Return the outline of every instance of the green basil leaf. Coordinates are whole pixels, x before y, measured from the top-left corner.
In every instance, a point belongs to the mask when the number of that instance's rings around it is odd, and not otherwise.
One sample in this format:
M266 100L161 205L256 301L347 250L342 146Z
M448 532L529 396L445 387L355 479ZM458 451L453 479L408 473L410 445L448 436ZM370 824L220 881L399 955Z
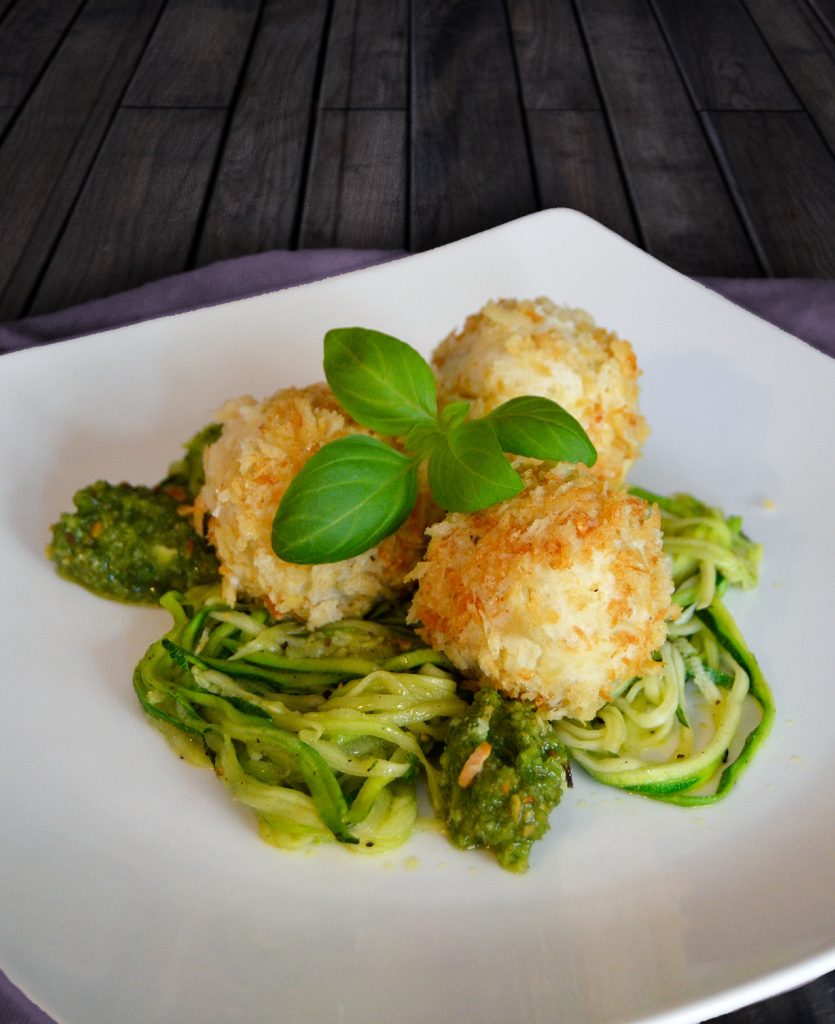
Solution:
M423 457L428 456L437 444L443 442L444 435L437 422L431 423L419 423L414 425L406 434L403 440L407 450Z
M557 403L544 397L522 396L510 400L497 407L486 417L494 426L500 445L504 451L520 455L557 462L581 462L591 467L597 459L597 451L579 422Z
M403 435L417 422L435 422L437 403L435 377L429 365L415 350L405 343L388 335L368 329L355 327L329 330L324 338L324 369L327 380L337 399L352 417L365 426L387 435Z
M429 484L434 498L447 511L474 512L518 494L523 488L522 480L503 454L492 424L485 418L465 422L454 428L436 444L429 458L428 471Z
M340 561L361 554L395 531L405 520L415 505L418 487L416 462L379 440L362 435L349 435L324 446L309 459L290 484L275 515L272 530L272 546L276 554L285 561L300 564L316 564Z
M461 400L450 403L443 407L439 414L439 419L446 429L451 429L459 425L466 418L472 402L465 400Z

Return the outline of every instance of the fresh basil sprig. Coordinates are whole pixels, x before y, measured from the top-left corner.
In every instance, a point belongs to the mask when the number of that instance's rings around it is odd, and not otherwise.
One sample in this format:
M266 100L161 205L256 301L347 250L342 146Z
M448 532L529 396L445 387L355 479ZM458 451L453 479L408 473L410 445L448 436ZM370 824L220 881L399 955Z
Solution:
M436 416L436 384L431 367L407 344L391 336L372 330L360 328L342 328L329 331L324 340L324 369L327 380L341 405L359 423L384 435L403 435L417 423L434 424Z
M355 327L328 331L324 341L324 371L336 399L358 423L381 434L401 438L404 452L366 435L350 435L325 445L307 461L285 492L272 524L272 547L284 561L305 564L336 562L361 554L395 531L406 519L417 501L419 465L428 459L428 480L433 499L447 511L475 512L520 493L524 482L508 461L504 452L553 461L595 463L597 452L578 421L552 400L530 395L509 400L482 418L468 419L469 403L461 400L438 410L434 373L425 360L405 342L376 331Z
M486 417L494 427L502 449L506 452L547 460L583 463L590 466L596 461L596 450L578 421L558 404L546 398L537 396L521 396L507 401L496 408ZM560 456L553 455L556 450Z
M338 561L365 551L399 528L416 503L418 486L417 473L418 463L380 440L363 435L350 435L325 445L310 458L285 492L272 527L272 548L286 561L305 564Z
M502 450L493 424L486 418L463 422L439 437L429 456L428 475L430 490L436 502L448 511L474 512L516 495L523 489L522 479L509 463Z

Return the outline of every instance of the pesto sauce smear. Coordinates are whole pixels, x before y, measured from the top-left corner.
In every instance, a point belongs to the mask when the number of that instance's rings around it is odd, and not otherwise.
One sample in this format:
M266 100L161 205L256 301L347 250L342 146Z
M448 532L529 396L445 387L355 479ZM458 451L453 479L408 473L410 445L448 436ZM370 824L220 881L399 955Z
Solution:
M168 591L185 592L196 586L216 584L219 579L219 564L212 548L195 531L187 511L204 483L203 451L219 437L221 427L211 423L187 443L184 456L170 467L168 477L155 487L97 481L74 494L75 510L63 514L52 527L52 542L46 550L61 575L99 595L131 603L156 605ZM460 848L484 847L494 852L502 868L517 872L526 871L532 844L547 832L549 815L560 799L566 777L567 755L552 726L528 703L508 699L488 688L478 691L465 713L451 723L446 746L440 758L440 785L447 835ZM340 654L323 632L326 643L318 655L332 658ZM400 647L380 653L388 658L404 654ZM246 770L257 777L255 761ZM359 746L353 755L369 753ZM343 655L357 654L353 647Z
M489 687L478 691L467 713L450 725L446 748L441 757L442 781L448 835L455 844L464 849L482 847L492 850L503 868L518 872L526 871L532 844L547 832L550 812L559 803L566 780L567 752L557 738L555 727L527 703L505 698Z
M61 575L102 596L131 603L156 604L165 592L215 582L219 577L219 565L213 550L195 531L190 520L181 510L193 500L202 485L202 456L204 448L219 437L220 427L211 425L198 433L186 446L185 456L171 467L168 477L155 488L97 481L74 494L75 511L62 514L52 528L52 540L47 551Z

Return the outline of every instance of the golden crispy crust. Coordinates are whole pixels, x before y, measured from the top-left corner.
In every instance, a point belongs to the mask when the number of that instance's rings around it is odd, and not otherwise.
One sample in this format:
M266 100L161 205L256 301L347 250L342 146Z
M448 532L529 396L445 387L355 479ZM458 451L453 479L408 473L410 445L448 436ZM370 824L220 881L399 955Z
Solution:
M413 513L398 531L375 548L355 558L326 565L305 566L286 563L272 552L271 531L273 516L289 483L311 456L326 443L352 433L370 434L343 411L325 383L285 389L260 403L248 396L228 403L221 409L222 437L204 453L206 480L194 508L198 519L206 521L206 531L220 558L225 600L233 602L238 594L263 601L275 616L293 615L318 625L343 617L364 615L377 599L393 598L405 590L404 577L420 558L425 545L424 530L430 509L424 494Z
M520 496L475 514L452 514L428 530L431 538L425 558L411 576L420 583L409 613L423 639L446 653L459 668L513 696L533 700L546 707L552 717L592 718L618 683L652 667L651 656L664 640L672 586L669 567L662 553L659 511L601 480L583 467L542 466L523 470L528 484Z
M450 334L432 355L439 386L439 399L443 404L464 398L473 402L472 415L481 416L510 398L526 394L545 396L559 403L581 423L599 452L595 472L609 480L622 481L638 456L649 429L638 408L638 366L631 344L597 325L586 311L557 305L544 297L532 301L507 299L489 303L478 313L468 317L461 331Z

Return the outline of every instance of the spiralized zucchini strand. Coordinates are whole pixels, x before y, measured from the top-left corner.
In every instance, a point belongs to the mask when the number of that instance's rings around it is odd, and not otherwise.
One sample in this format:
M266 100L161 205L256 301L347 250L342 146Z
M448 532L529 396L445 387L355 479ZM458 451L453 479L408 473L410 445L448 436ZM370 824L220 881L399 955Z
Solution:
M161 601L175 621L166 636L152 645L134 672L135 689L143 708L180 753L190 747L196 761L209 764L238 800L255 810L264 839L285 847L337 840L358 849L389 849L407 840L418 814L413 780L420 768L426 774L432 800L440 807L438 780L428 752L444 735L449 718L461 714L466 705L456 694L457 681L446 660L422 646L415 634L398 624L355 620L312 631L298 623L269 621L262 609L222 608L213 592L193 598L171 593Z
M749 589L757 585L762 548L744 534L740 516L725 517L721 510L707 505L687 494L677 494L667 497L634 486L629 492L659 506L665 551L671 559L675 589L673 601L683 607L708 608L715 595L722 596L729 584Z
M761 548L744 535L739 517L729 517L682 493L669 498L633 487L632 492L660 506L664 549L671 561L675 588L673 599L682 611L669 625L668 638L660 650L657 671L631 682L589 722L562 721L557 730L573 758L600 782L670 802L692 806L713 802L728 793L771 727L775 711L771 695L757 663L720 598L729 585L752 588L757 582ZM746 702L754 702L760 720L739 745L738 735Z
M432 754L446 741L448 724L469 706L457 693L458 675L445 656L423 645L396 606L380 607L366 619L342 620L313 631L297 621L273 621L262 607L224 607L214 588L197 588L187 595L168 593L161 602L174 619L169 633L152 645L134 672L135 689L144 710L180 755L213 769L237 799L255 812L262 837L275 845L289 848L336 840L355 850L390 850L408 840L417 819L415 776L423 772L436 812L442 813L444 802ZM710 803L727 794L767 734L775 717L772 697L758 665L721 598L729 586L754 587L762 549L743 534L741 521L684 494L667 497L632 489L661 509L664 549L671 563L677 609L652 671L623 683L592 722L560 721L556 731L575 762L601 783L687 807ZM739 736L747 705L754 705L759 720L745 737Z

